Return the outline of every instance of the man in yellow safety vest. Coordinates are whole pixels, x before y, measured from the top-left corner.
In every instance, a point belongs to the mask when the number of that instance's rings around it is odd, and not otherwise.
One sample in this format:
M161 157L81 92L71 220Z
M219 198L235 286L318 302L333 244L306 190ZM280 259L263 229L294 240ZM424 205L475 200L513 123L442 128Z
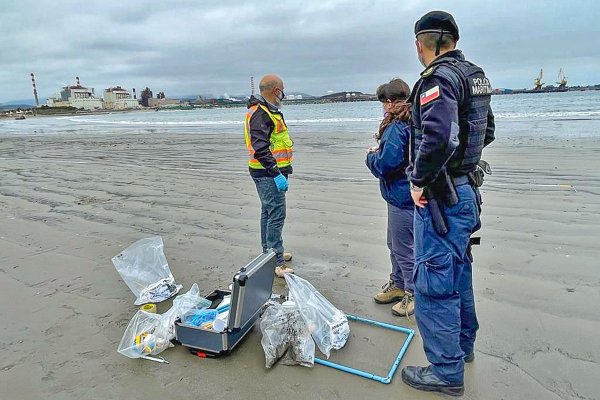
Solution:
M288 189L288 178L292 173L293 145L283 115L279 109L285 96L283 80L275 75L266 75L261 80L259 85L260 95L251 96L247 105L248 109L245 120L245 140L249 155L249 171L256 185L261 204L261 244L264 252L272 248L276 253L277 259L276 276L283 278L285 273L293 273L293 269L286 264L293 256L289 253L284 253L282 234L283 227L286 215L286 205L285 194Z

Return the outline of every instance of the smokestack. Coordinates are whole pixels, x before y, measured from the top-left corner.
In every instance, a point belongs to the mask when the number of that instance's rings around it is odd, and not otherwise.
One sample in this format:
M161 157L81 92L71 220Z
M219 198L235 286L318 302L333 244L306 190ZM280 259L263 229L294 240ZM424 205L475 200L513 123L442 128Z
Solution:
M250 78L251 94L252 95L256 94L255 93L254 79L252 75Z
M79 87L80 83L80 80L78 76L76 76L76 83Z
M137 99L136 94L136 89L134 88L132 88L133 94L133 99Z
M33 73L30 74L31 77L33 89L34 98L35 98L36 107L39 107L39 101L37 92L35 78Z

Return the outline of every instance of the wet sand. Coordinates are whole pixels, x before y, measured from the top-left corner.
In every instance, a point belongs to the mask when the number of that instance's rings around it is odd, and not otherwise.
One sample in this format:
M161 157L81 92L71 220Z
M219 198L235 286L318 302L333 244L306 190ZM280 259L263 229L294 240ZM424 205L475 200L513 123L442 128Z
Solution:
M171 365L125 358L115 351L127 323L136 310L133 296L114 269L110 259L137 239L158 233L163 237L171 270L186 291L196 281L204 294L228 285L234 272L259 252L259 201L245 167L246 156L241 136L187 135L3 136L0 143L0 320L0 386L5 399L232 399L377 399L392 398L431 399L439 396L417 392L403 384L398 373L389 386L319 366L312 368L278 366L266 371L257 327L231 356L219 360L195 358L181 345L161 353ZM600 235L600 142L589 139L566 140L503 138L488 149L485 156L495 171L485 184L482 244L475 251L474 284L480 325L475 362L466 366L466 399L600 399L600 266L597 240ZM369 140L318 134L295 137L297 156L288 196L288 218L284 235L286 248L294 252L293 268L345 312L414 327L415 322L392 317L389 306L375 305L371 296L385 281L390 267L385 238L386 208L362 160ZM349 345L331 358L381 374L387 370L400 346L400 335L352 324ZM426 364L421 339L417 333L401 365ZM170 300L159 305L159 312L168 309ZM284 292L283 284L277 281L274 291Z

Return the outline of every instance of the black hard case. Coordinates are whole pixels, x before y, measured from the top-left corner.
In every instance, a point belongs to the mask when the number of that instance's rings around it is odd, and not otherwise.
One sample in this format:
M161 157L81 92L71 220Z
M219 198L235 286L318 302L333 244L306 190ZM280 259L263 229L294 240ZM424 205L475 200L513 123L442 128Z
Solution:
M183 323L178 319L175 324L176 332L176 340L185 346L193 350L202 352L212 356L219 356L228 355L250 330L260 316L263 307L270 298L272 293L272 288L276 263L275 253L271 251L259 256L242 268L234 275L232 291L216 290L205 297L212 302L211 308L215 308L226 295L231 294L231 301L228 325L224 332L219 332L190 325Z

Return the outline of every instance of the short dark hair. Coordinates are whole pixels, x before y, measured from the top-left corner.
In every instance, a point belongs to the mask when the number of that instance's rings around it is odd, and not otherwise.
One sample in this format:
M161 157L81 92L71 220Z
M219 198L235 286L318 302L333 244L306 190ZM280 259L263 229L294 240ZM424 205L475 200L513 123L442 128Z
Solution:
M440 48L445 50L449 49L453 49L456 45L456 41L453 35L448 33L441 34L441 39L439 33L429 33L422 33L417 36L417 40L419 40L427 49L432 50L436 50L438 40L440 40Z
M410 96L410 88L406 82L399 78L394 78L389 82L381 85L377 88L376 95L380 102L390 101L407 100Z

